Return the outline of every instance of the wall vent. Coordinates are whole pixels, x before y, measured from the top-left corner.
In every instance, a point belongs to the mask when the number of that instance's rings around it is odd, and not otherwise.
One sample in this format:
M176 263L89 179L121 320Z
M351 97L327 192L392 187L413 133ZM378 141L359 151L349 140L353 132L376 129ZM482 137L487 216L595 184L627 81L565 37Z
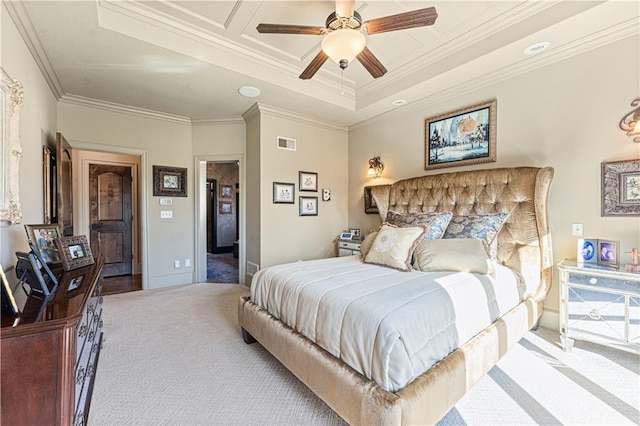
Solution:
M259 269L259 265L256 264L251 262L247 261L246 265L247 265L246 271L247 269L247 274L251 276L255 275Z
M296 150L296 140L294 139L283 137L278 136L277 139L277 147L281 149L289 150L294 151Z

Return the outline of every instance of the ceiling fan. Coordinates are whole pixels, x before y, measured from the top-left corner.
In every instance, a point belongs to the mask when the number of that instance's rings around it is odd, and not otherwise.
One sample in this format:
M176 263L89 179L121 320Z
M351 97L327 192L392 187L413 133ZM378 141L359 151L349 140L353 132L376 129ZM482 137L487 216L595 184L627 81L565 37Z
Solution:
M355 6L355 0L336 0L336 10L327 17L325 27L279 24L270 24L260 23L256 29L260 33L318 35L324 35L321 50L298 78L305 79L310 79L329 58L338 63L342 70L346 69L351 61L356 58L374 78L379 78L388 71L366 46L366 40L364 34L370 35L400 30L433 25L438 15L434 7L426 8L384 17L372 19L363 23L360 14L354 10Z

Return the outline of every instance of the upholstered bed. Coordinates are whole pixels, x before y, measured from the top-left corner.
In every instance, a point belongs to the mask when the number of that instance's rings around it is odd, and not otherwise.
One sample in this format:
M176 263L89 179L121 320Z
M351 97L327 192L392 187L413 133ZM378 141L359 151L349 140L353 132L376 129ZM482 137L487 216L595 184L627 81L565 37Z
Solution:
M416 258L426 234L420 234L412 248L414 254L405 272L396 266L380 265L373 256L334 258L276 266L259 271L252 283L251 298L241 298L239 305L239 320L246 343L258 341L345 420L351 424L431 424L436 422L518 341L536 324L542 312L542 302L550 290L552 257L547 208L547 200L553 173L551 168L518 167L448 173L405 179L390 185L374 187L372 191L383 223L393 217L422 217L428 214L447 216L452 222L478 217L498 216L503 220L494 238L485 245L492 269L487 271L439 271L421 269ZM443 343L435 349L417 350L429 341L441 339ZM373 241L373 253L388 225L383 225ZM370 336L364 331L368 323L375 324ZM408 225L397 231L406 233L415 228ZM439 307L444 304L455 306L453 311ZM395 316L400 318L400 325L388 319ZM331 319L332 311L338 311L339 319ZM458 263L465 264L466 256L462 255ZM433 296L441 300L426 304ZM417 358L418 352L425 352L424 358ZM453 324L444 321L455 316Z

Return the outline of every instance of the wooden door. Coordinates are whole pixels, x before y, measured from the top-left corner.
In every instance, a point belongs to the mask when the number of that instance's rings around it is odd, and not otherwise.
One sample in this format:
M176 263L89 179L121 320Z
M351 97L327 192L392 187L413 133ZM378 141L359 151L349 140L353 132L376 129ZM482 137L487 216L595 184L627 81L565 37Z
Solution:
M207 253L217 253L216 249L217 247L217 222L216 217L217 195L217 180L207 180Z
M95 164L90 164L89 169L90 191L90 241L92 252L104 257L103 277L132 274L132 168L128 166L118 166Z
M57 210L57 216L56 221L63 236L69 236L73 235L73 215L72 210L73 206L72 177L72 150L70 145L59 131L56 135L56 188Z

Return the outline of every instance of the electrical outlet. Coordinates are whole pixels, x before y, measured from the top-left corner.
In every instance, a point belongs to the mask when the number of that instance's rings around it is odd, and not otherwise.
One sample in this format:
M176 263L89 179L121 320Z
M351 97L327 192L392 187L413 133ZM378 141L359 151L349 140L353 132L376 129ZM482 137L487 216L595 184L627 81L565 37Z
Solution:
M174 260L174 268L180 268L180 260Z
M583 234L583 224L578 223L574 223L573 225L572 223L572 236L582 236Z

